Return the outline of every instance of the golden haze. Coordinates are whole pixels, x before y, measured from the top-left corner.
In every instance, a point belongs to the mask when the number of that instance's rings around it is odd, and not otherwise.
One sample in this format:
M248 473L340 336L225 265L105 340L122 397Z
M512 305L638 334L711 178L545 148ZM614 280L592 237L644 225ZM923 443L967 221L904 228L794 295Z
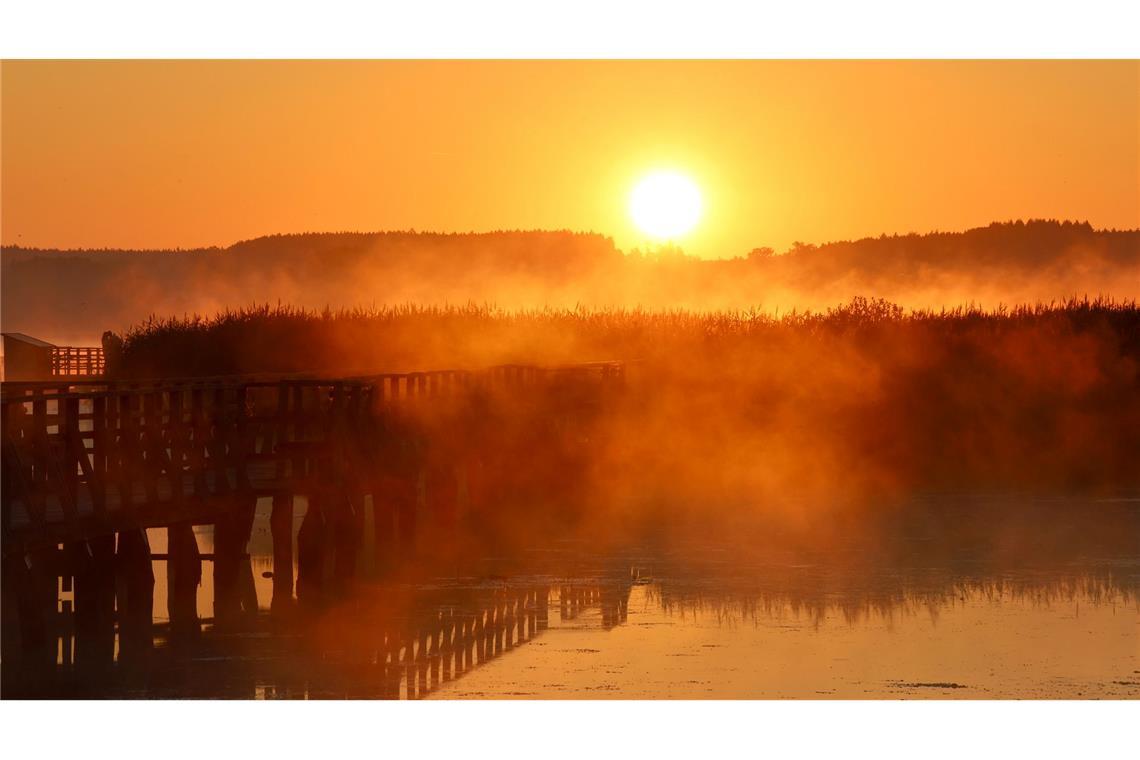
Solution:
M629 217L626 198L639 177L657 168L681 170L701 186L705 208L701 223L680 242L688 253L708 258L739 256L756 247L855 238L887 232L956 230L1014 218L1086 219L1099 228L1140 227L1140 64L1134 61L675 61L80 61L6 62L2 66L2 223L4 244L21 246L159 248L222 245L272 232L409 229L426 230L567 229L600 231L627 251L648 242Z

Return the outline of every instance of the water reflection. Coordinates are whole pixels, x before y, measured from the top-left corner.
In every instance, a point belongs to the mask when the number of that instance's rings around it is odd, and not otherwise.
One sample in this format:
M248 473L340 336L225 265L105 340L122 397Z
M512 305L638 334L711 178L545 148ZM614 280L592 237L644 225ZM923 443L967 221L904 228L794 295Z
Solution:
M765 542L752 537L628 542L604 550L589 540L555 541L462 566L411 575L369 573L330 608L305 617L270 616L273 588L267 505L262 505L250 545L253 593L260 612L235 631L212 627L212 571L202 572L197 611L207 622L200 636L174 637L168 627L166 562L154 561L154 648L141 647L125 625L83 652L75 640L74 589L61 580L55 646L40 659L3 663L3 697L315 699L319 698L625 698L1140 697L1140 557L1134 513L1101 536L1042 523L1035 533L1027 521L1016 525L1021 548L967 540L931 540L893 527L888 540L859 535L846 544L790 549L786 538ZM197 543L204 556L212 555L212 532L195 528ZM160 557L167 551L163 530L151 534L151 550ZM957 530L973 529L956 515ZM303 503L293 519L304 519Z
M685 552L673 556L604 558L579 577L539 575L447 579L412 584L364 583L349 599L311 620L283 625L264 614L252 628L239 632L207 631L195 641L171 640L160 626L156 649L145 659L117 657L103 670L81 667L67 653L74 641L64 632L58 665L34 682L4 677L5 696L282 699L331 698L418 699L435 694L447 697L629 697L1140 696L1140 562L1125 560L1019 568L873 567L756 564ZM986 654L981 664L971 660L970 649Z
M673 562L663 561L633 584L622 625L604 632L599 625L578 627L571 636L554 637L508 661L439 690L444 698L748 698L1140 698L1140 606L1136 563L1128 560L1083 566L1007 568L999 575L961 575L948 568L905 568L848 583L848 567L757 567L730 577L694 574L688 558L681 573Z
M630 585L592 579L554 584L537 578L519 578L509 581L451 580L412 587L392 585L363 586L351 599L311 620L296 620L284 625L264 615L256 626L238 633L209 630L193 641L159 636L158 645L144 664L118 656L104 668L82 668L64 655L50 672L38 671L35 680L17 677L5 683L6 697L245 698L340 698L417 699L536 640L550 628L570 623L588 611L599 613L607 629L624 620ZM61 651L75 645L70 631L61 636Z
M941 612L967 600L1016 603L1042 607L1061 604L1117 605L1124 609L1140 605L1140 561L1119 558L1083 565L991 567L970 563L958 566L779 565L758 564L734 568L731 572L689 561L682 563L661 562L656 569L656 581L648 586L647 598L668 613L713 615L724 621L755 621L759 618L791 616L817 625L837 614L850 626L876 619L889 623L898 617L925 614L936 623Z

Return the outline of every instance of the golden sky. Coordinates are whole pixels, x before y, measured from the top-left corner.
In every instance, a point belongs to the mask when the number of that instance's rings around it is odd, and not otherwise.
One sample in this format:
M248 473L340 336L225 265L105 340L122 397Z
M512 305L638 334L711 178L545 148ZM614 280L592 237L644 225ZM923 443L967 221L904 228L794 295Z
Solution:
M1140 62L910 62L778 61L642 62L79 61L75 62L3 62L0 73L0 236L5 244L50 247L195 247L281 232L402 229L456 231L533 228L591 230L609 234L625 250L646 242L629 218L628 195L641 176L658 168L682 172L701 188L704 212L698 227L679 241L687 252L707 257L734 256L764 244L783 250L796 240L819 242L896 232L964 229L998 220L1038 217L1087 220L1097 227L1140 228Z

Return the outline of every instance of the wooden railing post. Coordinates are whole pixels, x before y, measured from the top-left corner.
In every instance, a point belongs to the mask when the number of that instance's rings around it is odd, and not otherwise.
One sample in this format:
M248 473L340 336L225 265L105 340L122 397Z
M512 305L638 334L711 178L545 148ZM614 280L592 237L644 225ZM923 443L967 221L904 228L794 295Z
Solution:
M107 398L103 395L97 395L92 400L92 475L89 484L95 515L102 516L106 511L107 493L108 457L107 453L109 439L107 409Z
M68 397L58 402L60 417L59 433L60 449L63 454L61 469L63 480L63 492L60 496L66 519L77 516L77 503L78 499L80 458L86 459L86 452L83 447L79 429L79 399L75 397Z
M0 484L8 484L0 489L0 535L8 535L12 525L13 492L22 475L16 471L16 464L14 460L17 434L13 427L13 411L15 404L0 400L0 439L5 449L0 456Z
M194 472L194 485L193 494L196 500L203 500L208 498L210 490L208 477L210 425L206 415L204 389L195 386L191 391L191 422L189 432L193 438L188 450L189 456L189 464Z
M119 424L117 448L120 465L118 475L118 485L121 496L121 508L128 509L134 505L134 487L136 479L139 475L139 443L138 422L135 406L136 395L124 392L118 394L118 418Z
M48 491L49 446L47 424L47 401L42 396L32 401L32 425L30 431L32 451L32 472L30 480L31 492L28 506L29 516L34 523L43 524L46 518L46 498Z
M166 445L169 450L171 499L177 511L184 506L186 496L185 471L185 452L188 435L188 427L185 419L184 398L185 391L180 387L174 387L167 392L169 411L166 438Z
M173 477L171 477L168 455L163 434L163 395L162 390L154 390L143 395L144 417L145 453L148 467L146 477L148 502L154 510L158 508L160 500L160 482L165 472L173 494Z

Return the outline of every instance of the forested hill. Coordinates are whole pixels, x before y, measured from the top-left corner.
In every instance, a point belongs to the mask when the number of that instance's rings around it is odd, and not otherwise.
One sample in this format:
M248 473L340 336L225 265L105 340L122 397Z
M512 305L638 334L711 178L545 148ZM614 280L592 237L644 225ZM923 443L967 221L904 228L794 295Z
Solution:
M1140 231L1098 231L1086 223L1032 221L995 224L962 232L896 235L819 245L797 244L784 253L761 247L732 259L701 261L671 249L654 255L622 254L608 237L590 233L532 231L455 234L404 232L271 235L220 248L173 251L2 249L2 318L5 330L23 331L61 342L92 342L105 329L121 330L148 317L202 313L266 302L330 308L407 303L435 304L492 303L506 308L584 305L748 309L824 308L860 295L886 298L906 306L1015 303L1056 300L1085 294L1140 298Z
M111 250L49 250L4 247L2 319L6 330L17 330L64 342L89 341L106 329L120 330L153 314L211 313L224 308L279 301L313 308L412 302L516 301L525 295L535 303L562 297L551 289L561 283L586 281L597 271L617 267L623 257L610 239L601 235L554 231L455 234L403 232L270 235L221 248L141 251Z

